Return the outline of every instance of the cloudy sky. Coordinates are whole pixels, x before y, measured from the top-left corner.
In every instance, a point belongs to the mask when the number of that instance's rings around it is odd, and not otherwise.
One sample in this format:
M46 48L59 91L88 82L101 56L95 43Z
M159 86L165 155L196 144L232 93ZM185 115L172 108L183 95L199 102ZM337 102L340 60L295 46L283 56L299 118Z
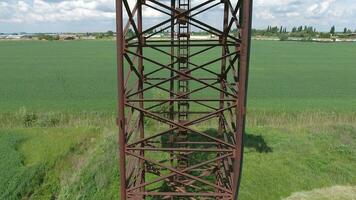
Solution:
M85 32L114 30L115 10L114 0L0 0L0 32ZM345 26L355 31L356 27L356 0L254 0L253 28L264 28L268 25L286 26L290 28L296 25L309 25L317 27L318 30L329 30L331 25L336 25L337 29L342 30ZM150 9L145 9L144 14L147 24L153 24L162 20L162 16ZM213 12L201 17L208 19L211 24L221 24ZM195 1L204 1L202 0L192 0ZM133 2L136 0L128 0ZM218 10L214 10L218 13Z

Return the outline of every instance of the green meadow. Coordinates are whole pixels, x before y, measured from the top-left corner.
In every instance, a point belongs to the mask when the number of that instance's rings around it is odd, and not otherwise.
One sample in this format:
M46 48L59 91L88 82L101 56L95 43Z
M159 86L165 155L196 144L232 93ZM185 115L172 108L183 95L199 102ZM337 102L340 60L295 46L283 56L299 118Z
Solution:
M117 199L119 192L119 173L117 163L117 136L115 124L116 102L115 42L111 41L79 41L61 42L23 41L1 41L0 46L0 199ZM293 196L289 199L314 199L315 193L307 191L328 191L324 188L338 187L341 194L347 194L349 199L356 198L355 190L356 182L356 43L321 43L299 42L253 41L251 53L245 157L240 197L241 200L277 200ZM208 52L199 62L222 52L217 49ZM342 195L339 197L336 189L332 199L345 199ZM154 131L159 128L148 124L147 131ZM151 50L146 54L155 55ZM146 68L154 67L146 64ZM207 127L197 127L202 130Z
M79 110L111 111L115 110L116 90L115 45L114 41L89 41L55 42L23 41L13 42L0 42L0 65L1 69L0 80L0 110L5 111L15 111L22 107L33 110L48 111ZM356 72L356 43L331 43L286 42L264 41L253 41L252 47L249 89L249 109L257 109L314 110L325 110L348 111L356 109L356 82L355 78ZM208 52L205 57L213 57L220 54L221 50L216 49ZM153 50L146 53L153 54ZM204 58L199 63L204 63ZM155 66L145 66L154 68Z

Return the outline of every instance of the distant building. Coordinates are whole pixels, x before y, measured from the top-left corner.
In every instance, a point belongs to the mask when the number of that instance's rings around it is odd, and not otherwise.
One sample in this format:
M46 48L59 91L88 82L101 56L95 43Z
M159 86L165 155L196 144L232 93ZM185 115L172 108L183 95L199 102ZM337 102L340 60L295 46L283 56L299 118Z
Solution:
M2 33L0 33L0 39L5 40L27 40L32 39L33 35L34 34L22 33L21 34L15 33L8 34Z
M4 38L6 39L11 40L16 40L25 39L25 36L23 35L11 34L13 35L8 35Z

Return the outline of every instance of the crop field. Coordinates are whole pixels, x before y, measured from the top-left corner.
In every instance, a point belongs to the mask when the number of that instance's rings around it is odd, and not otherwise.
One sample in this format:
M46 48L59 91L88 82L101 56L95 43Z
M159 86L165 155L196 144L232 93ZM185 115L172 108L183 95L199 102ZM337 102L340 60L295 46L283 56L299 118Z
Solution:
M115 122L116 104L116 86L115 43L111 41L81 41L59 42L25 41L1 41L0 46L0 199L117 199L119 192L119 174L116 155L117 151ZM332 199L355 199L356 169L356 43L321 43L299 42L253 41L251 58L245 155L240 200L268 200L291 199L295 200L308 199L317 199L317 193L333 194ZM147 122L147 132L158 130L161 126ZM220 49L208 51L207 58L221 54ZM154 56L154 52L148 50L147 54ZM148 70L156 66L145 65ZM205 62L203 58L194 62ZM196 127L203 130L210 127Z
M23 42L0 42L0 95L0 110L5 111L14 111L24 106L29 109L48 111L49 110L70 110L111 111L115 109L116 91L115 43L111 41L90 41L56 42L21 41ZM356 43L341 43L335 44L291 42L253 41L249 89L249 108L299 110L311 109L322 110L339 110L350 111L350 109L356 110L356 82L355 78L356 72ZM220 49L207 52L206 57L213 57L220 54ZM154 52L146 52L150 55ZM148 68L156 66L145 66Z

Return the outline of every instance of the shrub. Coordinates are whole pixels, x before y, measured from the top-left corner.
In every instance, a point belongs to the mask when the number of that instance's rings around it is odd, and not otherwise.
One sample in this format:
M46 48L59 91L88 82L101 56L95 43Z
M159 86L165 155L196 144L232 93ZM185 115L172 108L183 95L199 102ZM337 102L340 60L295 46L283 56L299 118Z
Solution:
M55 127L59 125L60 121L60 120L59 116L53 113L46 113L48 114L41 115L38 120L38 125L42 127Z
M287 41L289 37L288 34L281 34L278 36L280 41Z
M58 35L52 36L53 35L40 34L39 36L38 34L38 39L41 40L45 40L49 41L58 40L60 39Z
M330 33L320 33L319 36L319 38L330 38L331 37Z
M34 125L37 121L38 120L38 116L34 113L26 113L24 116L24 123L25 127L30 127Z
M169 94L166 92L158 89L154 89L156 90L153 90L153 98L156 99L167 99L168 101L169 97ZM165 103L161 105L156 108L156 111L160 112L165 113L169 111L169 103Z

